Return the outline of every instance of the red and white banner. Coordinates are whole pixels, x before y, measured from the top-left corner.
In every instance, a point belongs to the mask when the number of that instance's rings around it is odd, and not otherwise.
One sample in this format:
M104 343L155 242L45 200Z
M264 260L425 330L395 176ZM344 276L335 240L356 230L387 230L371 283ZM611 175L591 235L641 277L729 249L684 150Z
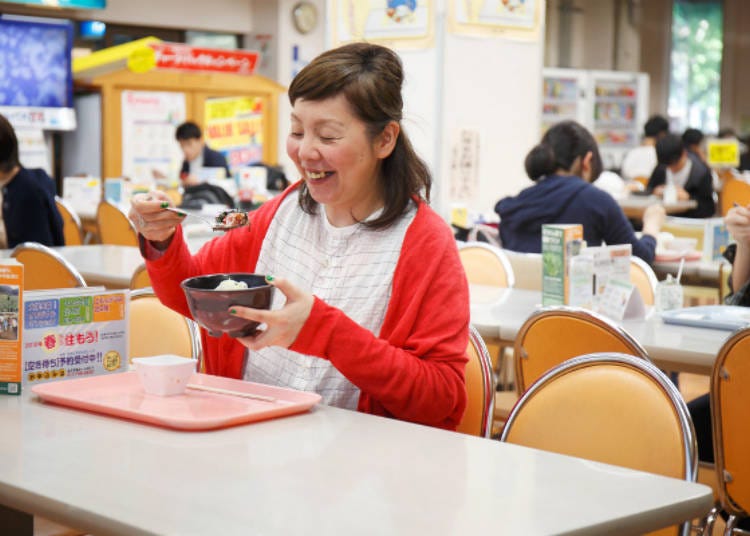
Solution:
M166 43L150 43L149 46L155 51L156 69L170 69L251 75L255 71L259 56L258 52L253 51L198 48L182 44Z

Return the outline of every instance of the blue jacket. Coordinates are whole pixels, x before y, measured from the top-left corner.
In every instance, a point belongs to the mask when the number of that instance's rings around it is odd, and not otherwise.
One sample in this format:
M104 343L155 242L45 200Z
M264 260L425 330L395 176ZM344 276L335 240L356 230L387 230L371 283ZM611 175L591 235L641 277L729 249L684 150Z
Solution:
M3 198L3 218L6 230L8 247L12 248L20 243L28 241L36 242L49 246L64 246L63 222L54 201L55 186L52 180L44 170L21 168L14 178L2 188Z
M515 251L535 253L541 252L541 225L548 223L579 223L583 225L584 238L589 246L624 244L632 244L632 253L649 263L653 261L656 245L655 237L644 235L640 240L636 237L632 226L617 203L609 194L578 177L550 175L541 179L534 185L521 191L518 196L504 198L496 204L495 211L500 217L500 236L503 248Z
M226 177L230 179L231 175L226 159L223 154L217 151L211 149L206 145L204 145L202 153L203 157L203 167L223 167L226 171ZM190 173L190 164L188 160L183 160L180 175L181 177Z

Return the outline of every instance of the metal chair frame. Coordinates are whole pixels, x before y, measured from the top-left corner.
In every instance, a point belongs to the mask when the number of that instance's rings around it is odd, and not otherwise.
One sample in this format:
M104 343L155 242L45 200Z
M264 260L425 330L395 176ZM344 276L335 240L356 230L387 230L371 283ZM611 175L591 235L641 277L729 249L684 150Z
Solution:
M469 343L473 348L477 355L482 376L482 394L483 398L481 422L480 437L490 437L493 418L494 394L495 389L494 382L494 377L491 358L482 338L473 326L469 326ZM470 398L473 393L469 393ZM459 423L459 432L461 427Z
M511 264L504 252L500 249L487 243L481 242L458 242L459 255L461 251L472 249L478 249L486 251L492 254L497 260L504 270L507 281L507 285L501 285L508 288L513 288L515 284L515 278ZM471 280L468 273L467 277Z
M76 284L73 288L78 287L87 287L86 281L77 269L66 259L59 253L53 249L40 243L32 242L24 242L16 246L11 253L11 257L16 258L25 251L31 251L39 253L49 257L55 262L61 265L69 274Z

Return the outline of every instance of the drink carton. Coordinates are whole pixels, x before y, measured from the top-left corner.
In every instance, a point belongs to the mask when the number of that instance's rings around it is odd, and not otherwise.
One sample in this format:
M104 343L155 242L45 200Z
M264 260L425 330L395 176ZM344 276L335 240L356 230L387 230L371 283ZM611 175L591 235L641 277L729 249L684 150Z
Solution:
M542 302L543 306L552 305L562 305L569 304L569 259L580 252L583 242L583 229L581 224L544 224L542 228L542 260L543 264L542 277Z

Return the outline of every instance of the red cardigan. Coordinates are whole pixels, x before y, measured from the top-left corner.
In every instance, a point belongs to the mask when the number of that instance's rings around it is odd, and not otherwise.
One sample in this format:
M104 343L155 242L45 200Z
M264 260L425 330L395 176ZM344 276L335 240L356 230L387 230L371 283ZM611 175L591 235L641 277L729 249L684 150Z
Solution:
M310 315L290 350L330 360L339 371L360 389L359 411L455 430L463 414L467 398L464 377L468 339L469 311L468 285L450 229L428 205L419 201L417 213L405 236L400 256L394 273L392 293L379 337L357 324L342 312L316 297ZM253 272L267 231L277 209L295 185L250 214L250 227L232 231L209 242L193 257L189 252L179 227L163 257L146 262L153 287L162 301L185 316L191 316L179 283L186 278L202 274L225 272ZM212 338L202 330L203 346L207 373L236 378L240 378L246 348L231 337Z

